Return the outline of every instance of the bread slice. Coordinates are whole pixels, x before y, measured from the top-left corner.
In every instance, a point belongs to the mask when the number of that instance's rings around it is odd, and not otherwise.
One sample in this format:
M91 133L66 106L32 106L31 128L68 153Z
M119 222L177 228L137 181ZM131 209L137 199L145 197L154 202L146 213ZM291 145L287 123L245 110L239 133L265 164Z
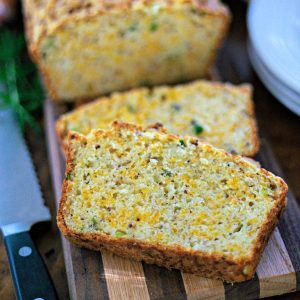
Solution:
M245 161L242 157L231 155L208 144L201 143L194 137L181 138L167 133L158 126L145 130L135 125L115 122L111 130L94 130L87 137L74 132L70 134L70 143L67 155L66 178L63 185L62 195L57 218L58 226L65 237L75 244L95 250L106 249L122 256L170 268L176 268L203 276L231 282L237 282L249 279L253 276L262 252L279 217L286 204L285 199L287 186L282 179Z
M232 153L237 153L247 156L253 156L258 152L259 142L253 108L251 86L246 84L237 86L207 81L196 81L192 83L170 87L166 86L151 89L142 88L122 93L116 93L109 97L99 99L91 103L82 106L75 110L60 117L56 125L57 133L65 148L67 147L67 137L70 130L79 132L86 135L94 128L106 129L115 119L146 126L160 121L172 133L182 135L194 135L212 144L217 147L225 149Z
M216 53L227 30L230 18L229 10L217 0L153 0L149 1L137 0L111 1L107 0L91 1L61 1L57 0L47 1L23 0L27 37L30 51L44 77L46 86L52 98L56 100L74 101L80 99L94 98L99 95L144 85L155 85L192 80L197 78L206 77L210 68L214 64Z

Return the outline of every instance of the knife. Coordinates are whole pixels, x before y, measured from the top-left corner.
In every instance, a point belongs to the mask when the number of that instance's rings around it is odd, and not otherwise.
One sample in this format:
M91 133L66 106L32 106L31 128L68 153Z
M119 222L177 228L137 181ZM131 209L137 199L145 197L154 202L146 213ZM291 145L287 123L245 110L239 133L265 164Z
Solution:
M48 208L43 203L43 199L37 179L29 153L19 128L16 117L11 109L0 110L0 225L9 261L11 273L15 288L16 295L18 299L41 299L48 300L57 299L55 290L44 263L35 246L30 236L29 231L32 225L39 222L51 220L51 216Z

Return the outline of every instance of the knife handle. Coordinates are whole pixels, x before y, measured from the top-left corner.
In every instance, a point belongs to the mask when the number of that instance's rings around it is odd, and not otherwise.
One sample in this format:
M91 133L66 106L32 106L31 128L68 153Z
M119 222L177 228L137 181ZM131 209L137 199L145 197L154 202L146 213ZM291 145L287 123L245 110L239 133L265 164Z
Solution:
M57 297L53 284L47 271L46 267L33 242L28 231L10 235L3 237L8 255L11 272L16 292L17 299L22 300L31 300L38 299L51 300L57 299Z

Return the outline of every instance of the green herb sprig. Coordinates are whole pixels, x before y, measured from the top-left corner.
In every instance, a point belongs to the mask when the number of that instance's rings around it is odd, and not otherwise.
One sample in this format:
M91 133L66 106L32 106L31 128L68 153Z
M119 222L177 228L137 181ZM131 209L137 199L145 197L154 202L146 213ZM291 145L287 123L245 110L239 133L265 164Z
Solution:
M0 108L9 107L14 110L17 115L21 129L23 130L27 124L37 132L41 131L38 123L32 114L41 107L44 99L44 94L38 73L34 65L27 54L24 34L8 30L2 30L0 33Z

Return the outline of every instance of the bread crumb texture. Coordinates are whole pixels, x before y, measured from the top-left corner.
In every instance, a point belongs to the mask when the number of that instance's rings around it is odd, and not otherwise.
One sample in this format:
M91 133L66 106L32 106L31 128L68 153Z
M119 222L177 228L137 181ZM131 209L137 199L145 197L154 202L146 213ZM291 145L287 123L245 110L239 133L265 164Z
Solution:
M57 123L57 131L63 143L67 146L68 131L76 131L86 135L94 128L107 129L115 119L146 126L160 121L171 133L182 135L193 135L220 148L225 149L230 152L251 156L258 152L258 139L252 100L251 87L245 84L237 86L206 81L196 81L189 84L167 87L157 87L152 89L142 88L122 93L116 93L109 97L99 99L89 104L84 105L61 117Z
M209 69L214 62L217 49L227 30L230 17L226 8L217 1L193 1L189 0L163 1L83 1L44 1L24 0L24 9L26 16L26 24L29 47L33 57L38 64L44 76L46 85L53 99L72 101L77 99L94 97L98 95L139 86L178 82L207 76Z
M255 249L260 252L263 245L257 249L259 239L267 223L274 224L277 214L284 206L284 199L287 187L280 178L243 160L240 156L233 156L191 137L182 138L153 130L144 131L135 126L116 122L114 127L108 131L94 130L86 137L75 133L71 134L64 199L61 204L60 212L63 216L65 225L69 230L78 234L94 233L113 238L141 241L155 245L162 245L166 250L170 247L179 247L185 251L194 251L229 258L236 261L253 258ZM253 274L253 267L249 264L249 273ZM243 269L247 273L247 266Z

